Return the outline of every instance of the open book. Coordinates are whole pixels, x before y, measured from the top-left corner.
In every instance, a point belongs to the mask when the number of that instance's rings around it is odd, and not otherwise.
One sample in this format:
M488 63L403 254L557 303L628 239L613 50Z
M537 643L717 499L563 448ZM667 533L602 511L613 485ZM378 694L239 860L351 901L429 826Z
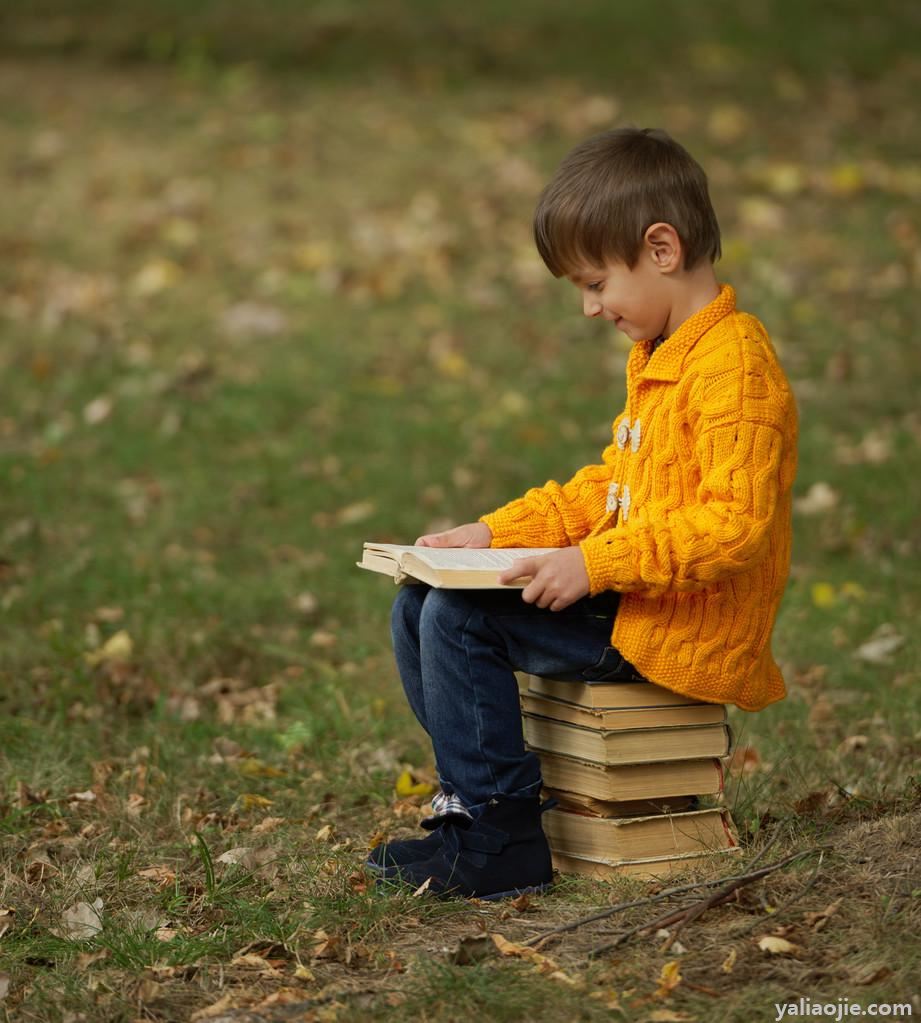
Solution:
M498 582L498 575L518 559L552 553L553 548L438 548L380 543L365 543L359 567L391 576L397 583L410 582L424 582L434 587L482 589L500 588L524 588L528 579L519 580L507 587Z

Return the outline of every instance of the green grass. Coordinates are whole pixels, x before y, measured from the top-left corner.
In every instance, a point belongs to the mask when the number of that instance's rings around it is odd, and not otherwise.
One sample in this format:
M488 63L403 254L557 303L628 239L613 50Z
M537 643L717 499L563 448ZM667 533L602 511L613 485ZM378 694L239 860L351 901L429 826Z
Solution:
M903 5L836 4L804 24L800 6L631 8L530 4L527 12L408 3L253 6L90 3L77 12L56 3L6 5L0 19L0 183L0 487L0 993L8 1019L182 1019L222 998L276 1020L284 998L314 1019L647 1019L661 1009L695 1020L767 1020L792 991L820 1000L910 1001L921 911L912 852L918 823L921 649L913 627L921 610L921 475L916 316L920 227L914 110L917 16ZM467 521L524 490L597 458L623 396L624 343L579 315L576 295L544 272L530 244L529 216L540 185L572 143L615 120L670 127L708 167L726 242L720 272L772 332L796 390L802 417L798 498L823 481L838 497L826 512L796 515L793 572L774 637L789 697L760 714L731 713L754 770L730 775L727 797L751 858L819 847L816 855L756 886L686 929L678 955L646 937L594 962L589 949L610 939L597 924L562 937L542 950L577 987L516 957L457 964L459 941L489 931L517 941L651 888L570 878L525 908L442 903L370 887L360 867L372 836L414 829L420 809L392 793L400 769L431 770L431 753L402 698L387 638L392 587L353 569L362 539L409 539L440 523ZM82 940L69 938L64 912L102 898L102 931ZM886 663L866 663L855 651L884 625L905 638ZM122 629L133 643L125 663L91 663L93 653ZM755 940L782 927L802 953L770 960ZM657 997L660 970L677 957L684 979L668 998ZM271 330L243 329L247 301ZM842 904L820 929L808 918L842 897Z

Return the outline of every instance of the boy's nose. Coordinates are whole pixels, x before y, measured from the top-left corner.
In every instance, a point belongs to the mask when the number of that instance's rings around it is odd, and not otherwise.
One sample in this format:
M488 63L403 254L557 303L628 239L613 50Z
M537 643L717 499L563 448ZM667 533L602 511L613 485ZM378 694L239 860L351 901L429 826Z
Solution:
M587 292L583 294L583 311L585 316L590 317L594 317L600 314L602 310L602 304L595 296Z

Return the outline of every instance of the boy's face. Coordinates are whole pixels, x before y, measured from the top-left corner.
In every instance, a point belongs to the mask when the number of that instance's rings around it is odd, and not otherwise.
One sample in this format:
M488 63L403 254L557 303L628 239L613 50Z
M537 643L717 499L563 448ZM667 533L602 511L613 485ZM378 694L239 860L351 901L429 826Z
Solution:
M652 339L670 333L670 319L672 311L672 293L660 269L644 252L633 269L620 262L609 263L602 267L582 266L567 276L581 291L584 315L591 317L600 317L613 324L632 340Z

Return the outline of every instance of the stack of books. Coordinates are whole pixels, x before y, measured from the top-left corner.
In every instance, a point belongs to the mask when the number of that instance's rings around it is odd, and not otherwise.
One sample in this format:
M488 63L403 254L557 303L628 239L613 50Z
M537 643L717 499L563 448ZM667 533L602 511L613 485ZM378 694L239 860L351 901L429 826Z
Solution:
M724 706L700 702L647 682L579 684L526 675L518 677L526 743L540 758L546 796L555 798L559 805L543 814L543 822L557 870L600 878L628 874L644 878L665 877L693 861L741 852L729 810L719 804L723 788L723 758L731 753L732 737ZM701 796L717 805L700 809Z

